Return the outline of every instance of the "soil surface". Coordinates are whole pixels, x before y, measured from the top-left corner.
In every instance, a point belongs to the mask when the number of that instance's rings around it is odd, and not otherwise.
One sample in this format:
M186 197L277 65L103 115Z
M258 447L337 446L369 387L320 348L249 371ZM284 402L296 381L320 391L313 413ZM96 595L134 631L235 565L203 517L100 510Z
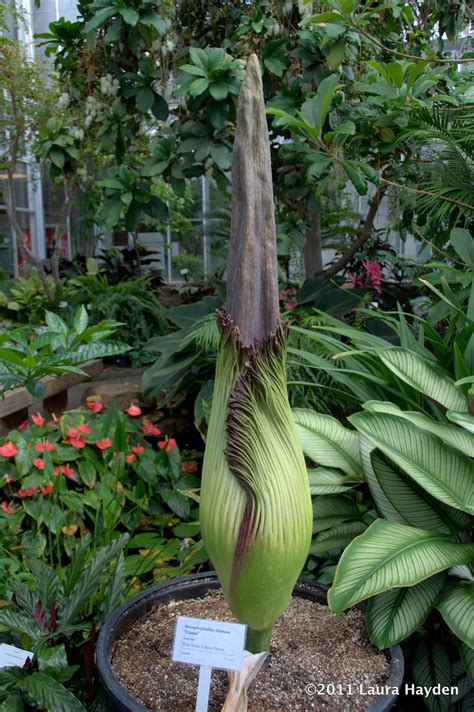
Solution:
M248 712L299 711L314 710L354 712L366 709L378 696L368 694L369 687L384 686L389 676L389 666L386 656L371 646L365 632L363 613L355 608L339 616L332 615L326 606L301 598L294 597L274 628L268 667L260 671L248 690ZM160 606L146 618L139 620L116 644L112 659L113 671L124 688L151 712L191 712L195 705L198 675L198 669L193 666L175 663L170 660L176 617L180 615L214 620L233 621L233 617L220 591L214 591L204 598L173 602ZM227 691L227 673L213 669L211 684L209 712L221 711Z

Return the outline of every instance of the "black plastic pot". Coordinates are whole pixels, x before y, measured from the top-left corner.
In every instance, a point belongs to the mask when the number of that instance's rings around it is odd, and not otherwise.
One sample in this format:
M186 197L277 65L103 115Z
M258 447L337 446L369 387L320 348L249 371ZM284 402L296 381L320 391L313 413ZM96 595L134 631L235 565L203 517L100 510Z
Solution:
M160 605L173 601L204 597L209 591L220 587L217 575L213 572L177 578L154 586L133 597L113 613L102 629L98 639L96 655L98 672L108 698L108 709L112 712L149 712L146 708L129 695L122 687L112 671L111 658L116 641L134 625L136 621L144 617L153 611ZM389 688L401 688L404 671L404 661L400 646L396 645L387 651L390 664L390 676L385 685ZM326 604L327 588L320 584L300 578L293 591L293 595ZM367 708L367 712L385 712L391 709L397 700L397 695L380 695L376 701ZM365 611L365 607L361 604L357 607Z

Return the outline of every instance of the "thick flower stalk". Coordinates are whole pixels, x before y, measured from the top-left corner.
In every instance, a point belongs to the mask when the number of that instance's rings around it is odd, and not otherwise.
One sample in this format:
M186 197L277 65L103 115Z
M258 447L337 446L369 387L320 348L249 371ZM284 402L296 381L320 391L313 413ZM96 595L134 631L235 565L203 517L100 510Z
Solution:
M236 137L233 158L233 200L226 305L218 314L221 341L216 367L215 386L203 468L200 517L203 539L229 605L238 619L248 625L247 649L253 652L268 651L273 624L287 606L293 587L307 556L311 538L312 512L307 473L288 400L285 367L288 329L279 316L275 220L269 142L258 58L252 56L249 60L239 99Z

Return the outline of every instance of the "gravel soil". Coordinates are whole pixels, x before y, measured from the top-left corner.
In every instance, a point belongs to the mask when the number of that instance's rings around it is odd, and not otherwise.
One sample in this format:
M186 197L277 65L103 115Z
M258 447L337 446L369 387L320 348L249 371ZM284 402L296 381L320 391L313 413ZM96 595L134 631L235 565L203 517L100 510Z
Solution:
M389 666L386 656L371 646L365 633L363 613L355 608L339 616L332 615L326 606L301 598L294 597L274 628L270 658L267 668L260 671L249 689L249 712L297 711L316 710L352 712L366 709L377 697L368 693L370 687L383 686L389 676ZM113 671L124 688L151 712L189 712L194 709L199 671L193 666L175 663L170 660L176 617L180 615L214 620L233 621L233 617L220 591L214 591L204 598L176 601L160 606L146 618L139 620L116 644L112 658ZM222 707L227 691L227 674L215 669L212 674L209 711L218 712ZM310 694L306 691L307 685L314 685L318 692L310 687Z

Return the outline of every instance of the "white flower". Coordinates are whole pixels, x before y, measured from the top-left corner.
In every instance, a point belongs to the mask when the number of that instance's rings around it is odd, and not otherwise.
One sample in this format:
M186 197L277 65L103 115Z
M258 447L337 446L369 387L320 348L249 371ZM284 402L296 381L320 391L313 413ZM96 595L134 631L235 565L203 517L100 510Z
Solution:
M70 97L68 93L67 92L63 92L60 96L58 100L58 106L61 108L65 108L69 105Z

